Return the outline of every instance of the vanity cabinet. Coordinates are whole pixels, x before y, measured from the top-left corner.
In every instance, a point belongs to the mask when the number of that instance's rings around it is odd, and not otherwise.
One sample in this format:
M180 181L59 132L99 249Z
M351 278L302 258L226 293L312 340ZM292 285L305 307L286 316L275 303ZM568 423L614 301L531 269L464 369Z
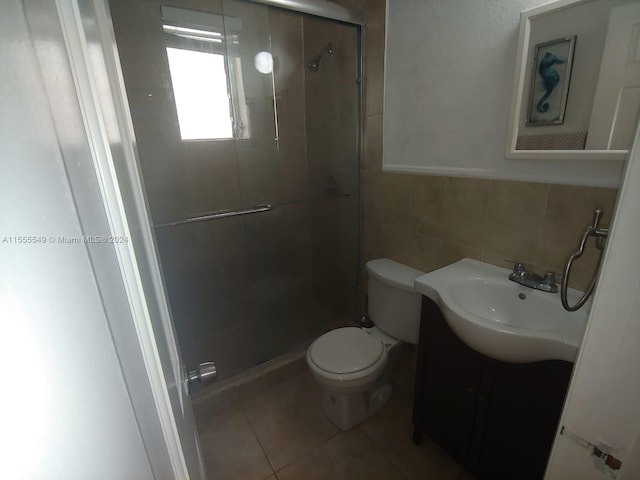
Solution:
M532 480L542 479L562 408L573 364L565 361L548 361L522 364L506 363L489 358L471 349L452 332L437 305L428 298L423 297L413 413L413 440L418 444L426 433L478 479L495 480L507 479Z

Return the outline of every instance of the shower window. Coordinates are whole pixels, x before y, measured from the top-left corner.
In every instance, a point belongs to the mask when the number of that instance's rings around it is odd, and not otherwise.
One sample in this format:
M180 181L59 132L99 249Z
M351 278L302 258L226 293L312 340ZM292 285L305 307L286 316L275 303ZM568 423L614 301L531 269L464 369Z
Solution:
M237 50L238 42L238 34L225 35L225 21L236 32L241 29L240 19L221 17L223 16L168 7L162 8L166 48L181 138L183 140L205 140L250 139L249 117L244 92L241 59L230 50Z

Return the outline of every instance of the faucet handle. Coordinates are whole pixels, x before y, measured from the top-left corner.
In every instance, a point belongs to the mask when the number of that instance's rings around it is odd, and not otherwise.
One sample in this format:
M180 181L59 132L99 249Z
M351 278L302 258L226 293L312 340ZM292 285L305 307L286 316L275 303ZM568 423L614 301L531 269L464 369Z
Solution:
M559 284L563 281L564 276L564 272L545 271L543 278L544 283L547 283L547 280L552 281Z
M524 266L522 262L516 261L509 259L505 259L505 261L513 264L513 273L520 273L524 271Z
M542 284L549 285L555 285L556 281L555 272L551 271L546 271L543 277Z
M558 287L556 283L556 273L552 271L546 271L542 279L539 284L536 288L543 291L552 293L556 293L558 291Z

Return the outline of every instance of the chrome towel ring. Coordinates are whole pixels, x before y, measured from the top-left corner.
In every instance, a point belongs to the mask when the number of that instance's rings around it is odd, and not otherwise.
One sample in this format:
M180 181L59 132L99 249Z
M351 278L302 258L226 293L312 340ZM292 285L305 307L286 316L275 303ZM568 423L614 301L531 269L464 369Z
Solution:
M599 269L603 254L605 241L608 236L609 230L604 228L599 228L599 223L604 211L596 209L593 214L593 224L585 229L578 250L569 257L564 269L560 293L562 305L568 311L575 311L582 307L593 292L595 286L597 274ZM573 261L579 258L583 255L587 240L592 236L596 238L596 246L600 251L600 253L594 274L589 286L583 296L574 306L568 305L567 292L570 273Z

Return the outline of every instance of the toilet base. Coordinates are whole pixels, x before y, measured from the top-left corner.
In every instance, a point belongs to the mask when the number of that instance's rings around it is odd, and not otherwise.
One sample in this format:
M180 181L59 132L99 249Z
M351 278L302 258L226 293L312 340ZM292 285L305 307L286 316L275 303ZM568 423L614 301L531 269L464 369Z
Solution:
M382 407L390 398L392 391L391 383L387 382L379 383L372 389L361 393L341 394L326 389L323 393L322 407L324 412L331 422L341 430L347 431L363 421Z

